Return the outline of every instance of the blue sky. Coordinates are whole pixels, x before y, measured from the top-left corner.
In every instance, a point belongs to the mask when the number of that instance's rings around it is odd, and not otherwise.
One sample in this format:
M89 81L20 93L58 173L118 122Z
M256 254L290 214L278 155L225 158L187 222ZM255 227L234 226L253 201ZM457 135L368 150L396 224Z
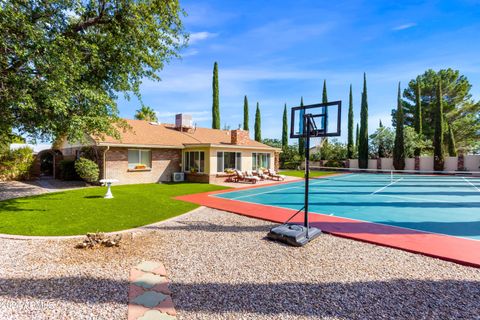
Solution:
M218 60L220 95L221 124L236 128L243 120L243 96L247 94L250 105L250 126L253 130L255 103L259 101L262 115L262 138L279 138L281 134L281 120L284 103L289 107L298 105L302 95L306 104L321 102L323 80L327 79L328 100L342 100L344 104L344 115L341 140L346 140L346 112L349 84L353 85L355 123L359 120L360 100L363 72L367 73L369 107L369 131L374 132L380 118L384 124L390 125L390 111L395 105L398 80L405 86L412 78L430 68L437 70L449 67L460 70L473 83L472 94L476 100L480 99L480 1L287 1L213 1L191 0L180 2L188 14L184 21L186 29L191 35L190 45L182 51L183 59L171 61L160 74L162 82L145 81L141 88L144 102L156 110L161 122L174 122L174 113L183 112L192 114L195 122L200 126L210 127L212 98L211 86L213 63ZM131 101L118 100L121 116L131 119L140 103L133 97Z

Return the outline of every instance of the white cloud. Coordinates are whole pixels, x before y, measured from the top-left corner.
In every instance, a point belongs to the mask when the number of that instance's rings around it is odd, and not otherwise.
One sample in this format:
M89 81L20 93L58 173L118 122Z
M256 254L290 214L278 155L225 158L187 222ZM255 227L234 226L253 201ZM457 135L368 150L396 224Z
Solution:
M418 24L414 23L408 23L404 24L397 26L391 29L394 31L399 31L408 29L416 26Z
M189 44L193 44L197 42L211 38L215 37L219 34L213 33L212 33L205 31L201 31L203 32L199 32L191 33L189 37Z

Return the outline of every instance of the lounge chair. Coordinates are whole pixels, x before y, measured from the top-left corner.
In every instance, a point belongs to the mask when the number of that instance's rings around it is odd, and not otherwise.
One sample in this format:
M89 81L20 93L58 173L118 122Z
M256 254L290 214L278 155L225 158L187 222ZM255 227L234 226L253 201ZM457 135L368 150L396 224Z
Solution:
M236 181L239 182L245 182L256 183L261 179L252 175L250 176L249 176L243 173L238 170L235 170L236 176L237 174Z
M283 180L281 181L285 180L286 176L278 174L277 172L276 174L276 171L272 169L268 169L268 173L269 177L273 179L273 180L277 180L278 181Z
M268 175L265 174L262 170L258 170L257 173L258 177L262 180L266 180L268 179Z

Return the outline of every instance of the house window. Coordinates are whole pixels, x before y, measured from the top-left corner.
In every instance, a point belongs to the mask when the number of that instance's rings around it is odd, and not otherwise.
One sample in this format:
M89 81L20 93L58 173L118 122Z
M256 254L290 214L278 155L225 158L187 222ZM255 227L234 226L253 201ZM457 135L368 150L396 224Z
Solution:
M190 151L184 153L184 171L189 172L198 172L202 173L205 172L205 153L202 151Z
M151 150L137 149L129 149L128 152L128 169L134 170L137 169L150 169L151 167Z
M252 170L258 170L261 168L270 169L270 162L271 154L269 153L252 153Z
M217 152L217 172L223 172L227 169L234 169L241 170L241 153L239 152Z

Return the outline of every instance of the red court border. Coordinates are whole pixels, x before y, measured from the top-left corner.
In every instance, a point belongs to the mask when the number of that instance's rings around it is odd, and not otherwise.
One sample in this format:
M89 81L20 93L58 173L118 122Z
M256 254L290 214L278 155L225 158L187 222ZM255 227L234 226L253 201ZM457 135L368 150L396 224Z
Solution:
M325 232L333 235L403 250L449 261L469 266L480 268L480 241L473 240L397 227L320 214L309 214L310 224ZM269 184L257 185L247 187L195 194L179 196L176 199L194 203L208 207L268 221L282 223L288 219L296 211L292 209L263 205L216 197L212 195L229 192L295 182L300 180L289 181ZM291 221L299 223L303 221L303 217L296 217Z

